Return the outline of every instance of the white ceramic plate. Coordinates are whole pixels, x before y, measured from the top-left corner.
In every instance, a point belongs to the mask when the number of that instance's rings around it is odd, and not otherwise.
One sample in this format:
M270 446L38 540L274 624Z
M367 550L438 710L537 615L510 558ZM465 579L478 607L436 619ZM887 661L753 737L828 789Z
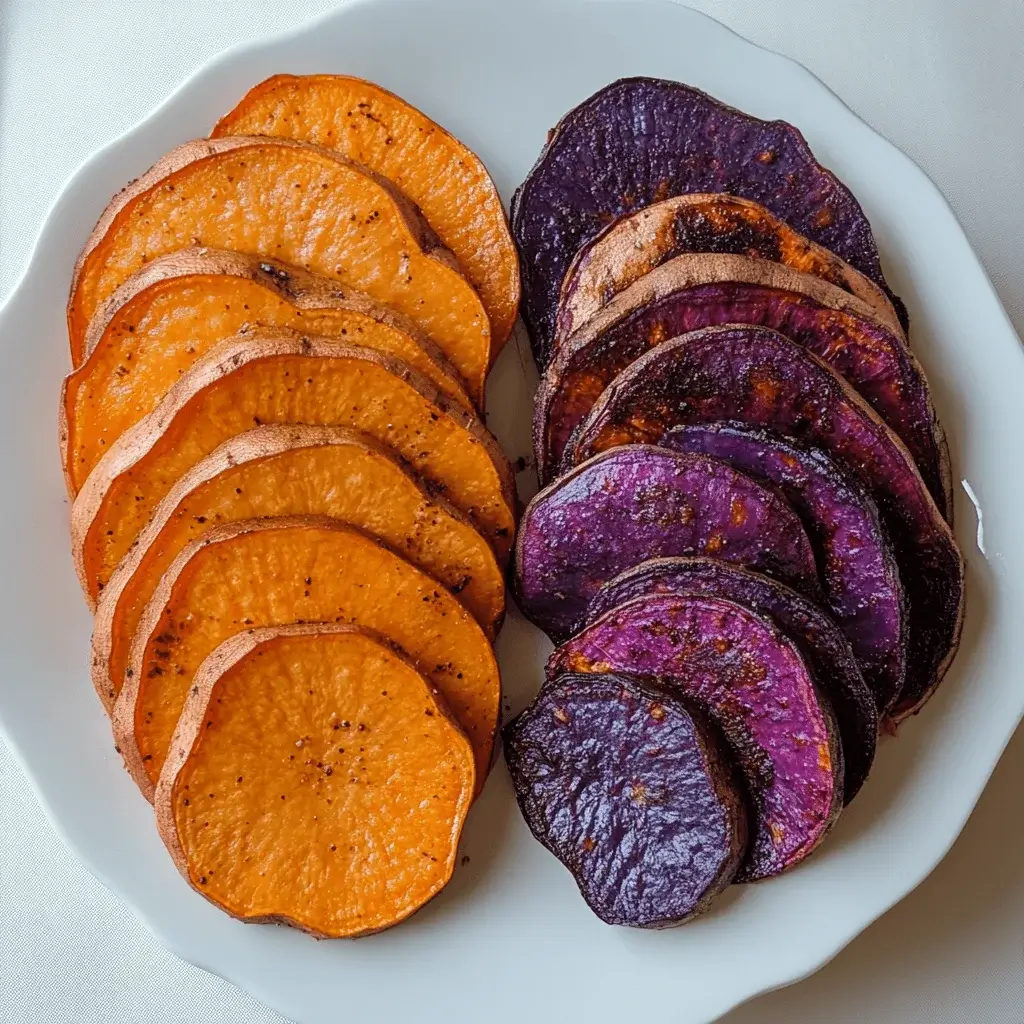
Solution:
M690 9L655 0L420 0L359 0L292 34L226 54L203 69L142 124L92 158L73 178L47 218L27 274L0 314L4 369L0 382L3 505L0 538L0 726L62 836L97 877L122 896L172 951L236 983L301 1024L352 1021L464 1022L581 1019L594 1024L648 1018L693 1024L710 1020L756 994L813 972L926 876L958 834L1024 709L1024 546L1021 539L1024 365L1013 329L947 205L919 169L853 115L801 67L753 46ZM184 886L159 844L148 808L123 772L87 675L89 622L68 558L67 507L57 456L55 416L59 379L68 367L62 311L74 257L110 195L175 144L204 133L252 84L275 72L347 72L378 81L421 107L483 155L506 199L525 175L559 114L620 75L648 74L685 80L755 115L788 118L804 131L817 155L851 185L872 220L890 282L909 304L915 346L927 368L950 440L956 477L958 534L969 562L969 611L961 652L938 697L881 752L874 776L824 848L798 870L764 885L731 890L708 917L675 932L645 933L605 927L585 909L568 874L531 839L518 814L503 767L495 769L463 843L468 860L443 896L398 929L356 942L317 943L291 930L234 923ZM531 369L522 338L505 353L491 384L491 423L512 457L527 453ZM548 643L513 613L499 643L510 710L517 711L538 686Z

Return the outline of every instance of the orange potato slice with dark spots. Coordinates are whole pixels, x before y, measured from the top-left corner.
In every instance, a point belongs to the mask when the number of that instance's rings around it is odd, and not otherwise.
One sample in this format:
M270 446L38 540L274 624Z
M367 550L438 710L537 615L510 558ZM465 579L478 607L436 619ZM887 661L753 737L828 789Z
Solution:
M72 361L76 367L83 357L87 326L102 303L129 277L158 256L190 246L205 245L279 259L360 290L409 317L444 350L475 396L481 394L490 356L490 325L482 303L449 251L442 246L422 216L391 183L331 151L291 140L242 137L198 140L179 146L113 199L88 240L76 266L67 312Z
M285 923L322 938L351 937L381 930L401 922L440 891L453 874L459 838L475 788L472 747L425 678L396 649L354 627L315 625L252 631L229 638L202 663L194 678L155 797L158 830L181 874L196 891L237 919Z

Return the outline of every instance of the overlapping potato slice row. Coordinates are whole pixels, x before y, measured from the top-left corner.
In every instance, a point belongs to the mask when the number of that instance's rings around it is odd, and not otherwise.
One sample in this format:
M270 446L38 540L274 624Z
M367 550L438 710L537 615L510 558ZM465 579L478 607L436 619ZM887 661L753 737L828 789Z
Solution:
M170 490L99 594L92 643L92 678L106 709L111 709L127 670L130 646L143 611L168 566L187 544L223 523L258 517L322 513L366 531L445 585L480 624L493 641L505 612L504 578L492 549L466 518L441 498L434 498L377 442L344 428L295 425L265 425L229 439L189 471Z
M500 681L494 654L482 628L444 587L373 538L328 517L301 516L240 521L219 526L184 547L162 578L142 616L132 646L126 678L113 711L114 736L129 771L149 799L168 753L177 721L201 663L223 641L245 629L292 623L334 622L365 627L394 641L439 691L474 746L478 789L487 774L500 712ZM349 735L358 747L360 730L355 726Z
M188 142L174 150L112 200L78 259L68 305L68 328L74 365L82 361L88 324L103 302L130 277L158 256L190 246L213 246L258 256L269 255L360 290L410 318L441 347L465 381L472 398L480 399L490 356L490 326L482 303L449 251L441 245L425 220L392 184L335 153L291 140L236 137Z
M255 630L228 638L200 664L184 706L154 799L158 829L180 872L197 891L233 916L249 921L279 921L324 938L362 935L398 924L444 887L454 870L458 841L475 788L473 748L432 686L400 652L354 626L316 624Z
M61 399L61 442L69 493L75 496L93 467L124 431L154 409L173 384L201 356L248 325L281 326L348 341L395 356L425 376L447 398L470 409L474 408L454 368L441 351L413 322L350 288L275 260L220 250L191 248L163 256L145 266L116 291L91 320L86 338L86 360L66 378Z
M369 436L407 462L429 486L467 516L495 548L500 564L506 563L514 527L511 468L486 428L462 407L446 402L426 379L398 360L371 350L281 329L257 329L216 347L183 375L159 406L120 438L91 473L72 508L72 546L82 586L93 601L161 501L182 476L226 440L264 422L348 427Z
M518 259L498 193L483 164L473 152L421 112L382 87L354 77L335 75L274 75L253 88L213 129L213 137L244 135L288 137L335 150L388 178L421 209L430 224L459 260L482 299L491 321L493 357L508 338L517 316L520 289Z

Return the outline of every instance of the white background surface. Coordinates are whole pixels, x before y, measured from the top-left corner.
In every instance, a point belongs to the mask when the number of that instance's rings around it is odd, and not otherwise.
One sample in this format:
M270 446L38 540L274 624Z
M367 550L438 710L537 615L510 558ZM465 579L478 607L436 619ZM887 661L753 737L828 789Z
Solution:
M843 97L853 109L923 166L950 199L1021 334L1024 328L1024 5L1015 0L699 0L691 4L721 19L751 40L799 59ZM0 0L0 298L19 278L43 215L66 178L90 152L131 126L198 65L227 46L286 28L333 5L325 0L130 0ZM1016 736L957 846L931 878L812 980L739 1009L723 1020L732 1024L1024 1024L1024 735ZM178 1024L259 1024L279 1020L230 987L174 959L160 949L121 903L94 882L59 845L11 758L0 745L0 1024ZM496 965L496 984L529 984Z

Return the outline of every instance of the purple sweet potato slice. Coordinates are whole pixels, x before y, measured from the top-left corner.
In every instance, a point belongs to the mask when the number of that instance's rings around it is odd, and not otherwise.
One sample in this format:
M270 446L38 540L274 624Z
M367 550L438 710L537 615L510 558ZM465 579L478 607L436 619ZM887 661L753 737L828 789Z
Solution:
M732 195L696 193L676 196L644 208L613 223L578 251L561 285L553 349L613 297L654 268L679 255L691 253L735 254L762 258L817 277L862 300L880 322L901 336L904 329L886 293L876 284L829 250L811 241L757 203Z
M643 596L666 594L718 597L746 607L768 619L796 645L819 688L829 700L834 713L842 745L845 768L843 780L844 804L849 804L866 780L875 756L879 720L874 698L863 677L848 643L834 622L817 605L776 581L754 572L704 557L654 559L631 568L603 585L588 606L587 621L592 622L617 606Z
M688 193L731 193L760 203L805 236L832 251L892 294L885 284L869 222L853 195L832 173L817 163L800 131L784 121L763 121L735 110L684 84L649 78L630 78L611 83L565 115L549 136L545 149L512 200L512 230L520 255L523 290L523 313L540 366L547 364L559 290L575 252L616 218L672 196ZM893 300L905 325L903 303Z
M799 862L819 844L834 822L842 806L843 759L833 715L794 643L783 635L770 621L745 607L720 598L672 594L640 597L610 610L553 653L546 668L550 679L564 672L621 673L660 679L664 685L705 707L724 732L744 776L756 813L750 851L737 875L737 881L752 881L776 875Z
M701 328L727 323L771 327L814 353L849 382L908 446L944 516L951 507L951 480L944 437L937 421L924 374L903 339L872 319L858 300L826 282L768 261L735 255L685 255L659 266L618 295L566 340L545 373L535 401L534 443L541 480L548 480L573 429L585 417L605 386L633 360L658 342Z
M775 332L764 328L724 327L700 331L664 342L636 361L608 387L579 430L570 455L578 463L603 450L620 444L660 442L672 429L689 424L731 420L778 431L824 451L837 465L862 483L878 507L898 567L907 606L907 659L903 686L888 714L897 722L920 709L941 680L957 649L963 614L963 562L949 526L940 513L905 447L842 378L809 352Z
M535 701L504 730L504 751L519 806L532 833L573 875L584 899L598 917L610 924L657 928L680 924L703 912L735 876L746 853L749 833L748 810L743 785L723 737L704 711L659 684L611 674L565 675L545 684Z
M904 680L906 628L903 590L897 566L874 502L857 480L840 470L824 452L776 433L736 424L713 423L684 425L667 433L661 443L675 450L699 453L723 460L743 472L776 486L800 517L814 549L827 605L848 639L865 678L876 697L879 711L884 713L899 692Z
M815 600L822 596L812 548L798 517L779 493L718 460L670 451L649 445L619 447L581 465L534 497L521 519L515 544L514 583L517 600L525 615L557 641L569 635L582 623L588 603L603 582L633 565L653 557L705 554L757 569L784 582Z

